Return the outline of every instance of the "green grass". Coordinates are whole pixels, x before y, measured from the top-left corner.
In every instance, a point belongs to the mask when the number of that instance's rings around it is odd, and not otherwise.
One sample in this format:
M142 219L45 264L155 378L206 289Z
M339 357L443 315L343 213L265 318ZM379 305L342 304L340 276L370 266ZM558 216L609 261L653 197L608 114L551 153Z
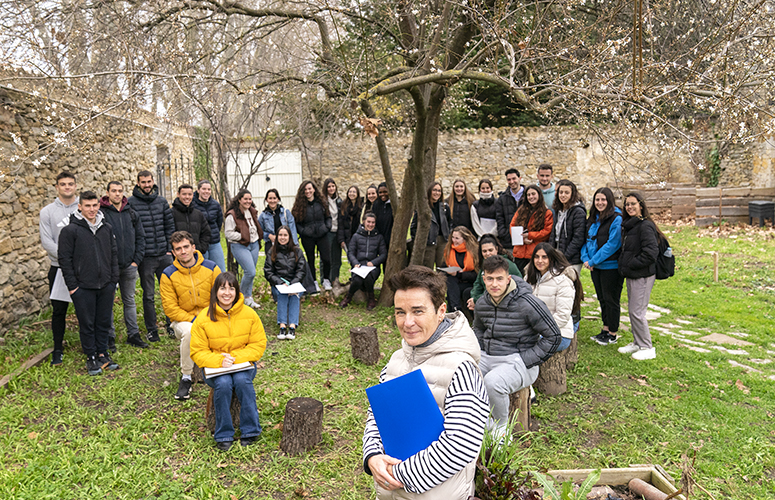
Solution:
M259 270L258 288L269 344L255 380L257 402L264 431L258 445L218 453L203 421L207 387L197 384L190 401L181 404L173 399L179 376L176 342L167 338L143 351L119 343L119 371L88 378L73 323L69 323L64 365L57 368L44 364L14 379L0 397L0 499L135 498L173 499L294 498L350 499L373 498L370 478L361 471L360 445L366 406L364 388L374 384L386 358L371 368L351 360L348 331L353 326L372 325L378 328L382 353L387 357L401 344L388 308L369 313L360 305L343 311L317 297L303 302L301 325L296 341L275 341L276 323L268 289ZM526 442L528 463L537 468L596 468L648 463L660 464L678 479L683 454L697 452L695 479L718 498L772 499L775 495L775 379L775 364L753 364L748 358L775 359L774 233L729 238L699 237L695 228L666 228L677 256L677 276L656 283L651 303L671 310L651 325L687 320L686 329L701 332L748 332L748 356L718 352L698 353L681 346L681 341L652 330L658 356L653 362L636 362L616 352L616 346L600 347L588 338L599 331L599 321L584 319L579 336L579 364L568 376L568 392L557 398L542 397L532 411L539 428ZM323 443L301 457L287 457L279 448L284 407L289 398L311 396L325 404ZM0 347L0 374L8 373L51 343L45 314L6 334L6 345ZM720 282L713 283L710 250L721 252ZM762 371L756 374L730 365L728 357ZM125 339L118 303L115 308L119 342ZM587 272L583 277L589 295L593 289Z

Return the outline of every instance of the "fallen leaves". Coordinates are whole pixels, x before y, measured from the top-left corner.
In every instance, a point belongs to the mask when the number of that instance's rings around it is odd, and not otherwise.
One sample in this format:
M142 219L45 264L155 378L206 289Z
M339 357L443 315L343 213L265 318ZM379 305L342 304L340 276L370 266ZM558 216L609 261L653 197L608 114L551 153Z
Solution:
M750 394L750 389L745 386L741 381L742 380L737 379L734 385L737 389L741 391L745 394Z

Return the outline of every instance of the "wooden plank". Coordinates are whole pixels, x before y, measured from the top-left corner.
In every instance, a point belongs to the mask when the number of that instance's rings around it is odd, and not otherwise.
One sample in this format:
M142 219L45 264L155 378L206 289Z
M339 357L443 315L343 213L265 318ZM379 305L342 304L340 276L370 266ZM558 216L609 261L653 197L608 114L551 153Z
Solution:
M621 468L601 469L601 476L596 485L620 486L628 484L630 480L637 478L651 484L664 493L669 494L675 493L677 489L674 484L653 466L635 466L627 468ZM582 482L594 469L572 469L570 470L551 470L546 473L553 477L556 481L563 482L570 480L576 483ZM678 495L674 497L678 500L685 500L685 495Z
M775 186L770 188L752 188L750 196L752 197L771 198L775 198Z
M673 204L672 209L675 213L677 211L687 213L695 213L696 206L693 204L677 205Z
M752 199L741 197L724 197L720 200L722 201L722 206L729 206L748 207L748 202ZM719 202L719 198L710 198L706 199L696 199L696 207L714 207L718 208Z
M672 198L673 205L687 205L689 204L694 205L697 199L697 196L685 196L681 195L681 196L674 195Z
M697 198L703 198L714 197L718 198L719 194L719 188L713 187L715 188L696 188L696 194Z
M713 217L697 217L695 220L695 226L700 227L705 227L719 222L718 216ZM750 219L746 216L744 217L723 217L723 220L731 224L748 223Z
M697 188L695 187L674 187L672 191L674 197L677 196L690 196L695 197Z
M747 205L742 207L738 206L722 206L721 213L721 217L734 216L748 216L748 208ZM713 216L711 215L719 216L719 209L718 205L714 206L704 207L698 205L696 209L696 215L698 216Z
M722 192L724 197L750 197L752 188L746 187L737 188L731 187L733 188L723 188Z
M4 388L11 380L25 371L30 368L38 365L42 362L53 352L53 348L48 348L24 363L22 366L10 374L7 375L0 379L0 389Z

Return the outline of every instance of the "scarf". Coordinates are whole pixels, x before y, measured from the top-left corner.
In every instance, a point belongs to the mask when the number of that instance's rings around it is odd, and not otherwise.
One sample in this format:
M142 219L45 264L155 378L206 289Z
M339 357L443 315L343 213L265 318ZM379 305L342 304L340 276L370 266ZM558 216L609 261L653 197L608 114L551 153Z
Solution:
M451 245L451 249L446 258L446 264L450 267L459 267L456 255L458 253L464 254L464 266L462 271L474 271L474 265L473 256L466 249L465 242L463 242L458 245Z

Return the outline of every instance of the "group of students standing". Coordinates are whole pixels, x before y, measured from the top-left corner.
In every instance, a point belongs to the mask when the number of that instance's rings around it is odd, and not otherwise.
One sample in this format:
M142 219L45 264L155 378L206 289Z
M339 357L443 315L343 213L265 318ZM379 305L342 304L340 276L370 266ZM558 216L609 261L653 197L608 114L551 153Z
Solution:
M441 184L435 181L428 189L428 202L431 209L431 223L423 265L446 273L448 309L452 311L461 310L470 318L473 306L483 290L481 264L490 255L499 254L507 256L514 265L510 272L525 279L553 313L563 335L560 351L568 347L578 328L583 291L579 278L582 267L589 270L601 308L602 330L591 339L602 345L617 344L620 319L620 300L625 278L627 279L628 307L634 341L618 350L638 360L652 359L656 356L646 318L647 306L655 281L659 242L664 236L652 220L643 197L638 193L628 193L624 198L624 212L616 206L613 192L607 186L596 190L588 212L575 184L567 179L552 183L552 165L542 164L537 168L538 184L523 186L518 169L510 169L505 172L508 187L495 198L490 179L480 179L478 200L473 196L463 180L454 180L453 191L445 201ZM409 229L413 238L416 233L416 217Z

